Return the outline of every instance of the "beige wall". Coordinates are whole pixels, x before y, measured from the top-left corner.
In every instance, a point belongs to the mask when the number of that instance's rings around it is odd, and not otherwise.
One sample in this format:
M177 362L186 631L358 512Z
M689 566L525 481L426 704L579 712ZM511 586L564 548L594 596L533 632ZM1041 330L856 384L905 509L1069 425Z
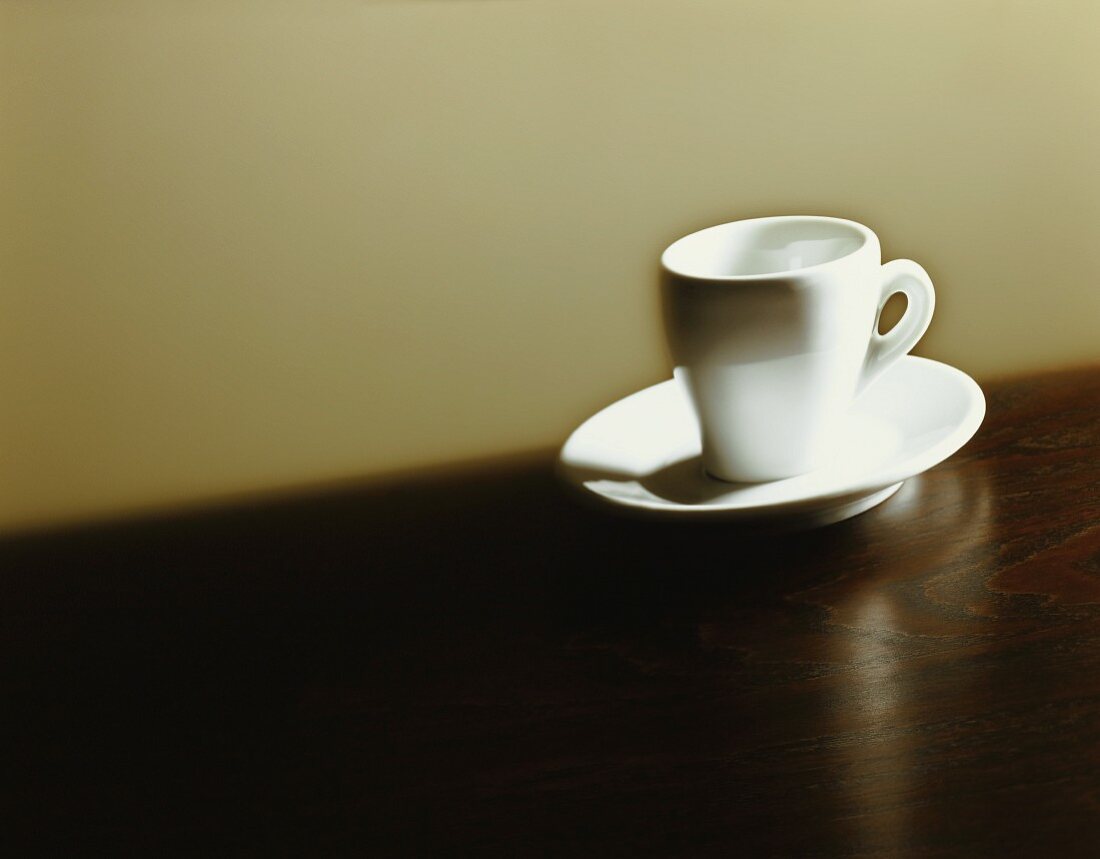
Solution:
M437 2L0 0L0 528L458 460L556 443L594 407L667 374L655 309L655 261L664 244L694 227L761 213L813 212L856 217L880 231L887 256L912 256L929 268L939 290L939 314L919 352L958 364L978 377L1098 358L1100 232L1100 4L1094 2L671 0L441 0Z

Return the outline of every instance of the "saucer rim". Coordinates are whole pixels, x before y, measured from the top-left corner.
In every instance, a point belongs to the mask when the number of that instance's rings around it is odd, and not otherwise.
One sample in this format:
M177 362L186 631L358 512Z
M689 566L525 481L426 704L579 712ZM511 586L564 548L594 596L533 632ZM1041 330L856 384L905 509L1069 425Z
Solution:
M631 499L613 496L599 491L573 475L580 468L566 461L566 452L570 445L592 420L633 397L659 387L677 383L672 378L640 389L618 399L591 415L572 432L559 450L556 464L559 476L577 490L615 507L648 513L679 517L714 516L751 518L763 515L782 515L803 513L810 504L824 504L847 498L853 502L922 473L947 459L964 446L974 436L984 420L987 406L984 393L976 381L962 370L946 363L914 355L905 355L898 363L923 365L934 372L941 373L967 392L967 409L953 430L937 443L899 463L887 464L886 469L865 475L863 479L822 492L812 492L796 495L784 500L765 503L715 504L680 504L666 500ZM877 383L890 376L889 369Z

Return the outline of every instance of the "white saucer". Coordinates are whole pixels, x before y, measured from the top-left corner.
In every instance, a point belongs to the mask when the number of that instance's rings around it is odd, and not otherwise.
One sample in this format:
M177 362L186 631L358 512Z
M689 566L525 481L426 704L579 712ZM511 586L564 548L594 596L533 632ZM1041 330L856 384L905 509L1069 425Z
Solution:
M954 453L977 432L985 413L985 399L977 383L964 373L943 363L906 355L854 402L841 442L826 466L804 475L768 483L738 484L713 479L702 470L697 422L684 391L671 379L638 392L605 408L581 425L568 439L559 456L559 472L570 483L604 501L643 513L742 520L772 520L794 527L810 527L845 520L882 502L899 489L903 480L927 470Z

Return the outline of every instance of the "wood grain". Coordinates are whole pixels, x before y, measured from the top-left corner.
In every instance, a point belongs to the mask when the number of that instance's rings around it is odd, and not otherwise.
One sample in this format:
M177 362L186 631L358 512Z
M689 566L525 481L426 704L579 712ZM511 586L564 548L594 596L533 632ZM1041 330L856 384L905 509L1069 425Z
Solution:
M758 537L715 524L642 522L610 516L577 503L553 481L551 455L258 506L7 540L0 547L0 676L4 691L5 841L28 853L175 855L852 856L1092 856L1100 848L1100 372L1093 368L990 385L988 421L972 444L868 514L813 533Z

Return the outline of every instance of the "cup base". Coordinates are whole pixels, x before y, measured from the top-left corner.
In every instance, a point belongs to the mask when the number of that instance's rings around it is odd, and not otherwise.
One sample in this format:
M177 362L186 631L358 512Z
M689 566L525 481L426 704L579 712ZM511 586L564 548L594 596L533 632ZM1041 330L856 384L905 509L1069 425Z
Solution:
M815 470L820 465L816 463L809 467L779 473L763 475L757 474L747 476L731 477L721 476L704 465L702 469L704 476L710 479L734 485L747 486L771 483L802 476Z

